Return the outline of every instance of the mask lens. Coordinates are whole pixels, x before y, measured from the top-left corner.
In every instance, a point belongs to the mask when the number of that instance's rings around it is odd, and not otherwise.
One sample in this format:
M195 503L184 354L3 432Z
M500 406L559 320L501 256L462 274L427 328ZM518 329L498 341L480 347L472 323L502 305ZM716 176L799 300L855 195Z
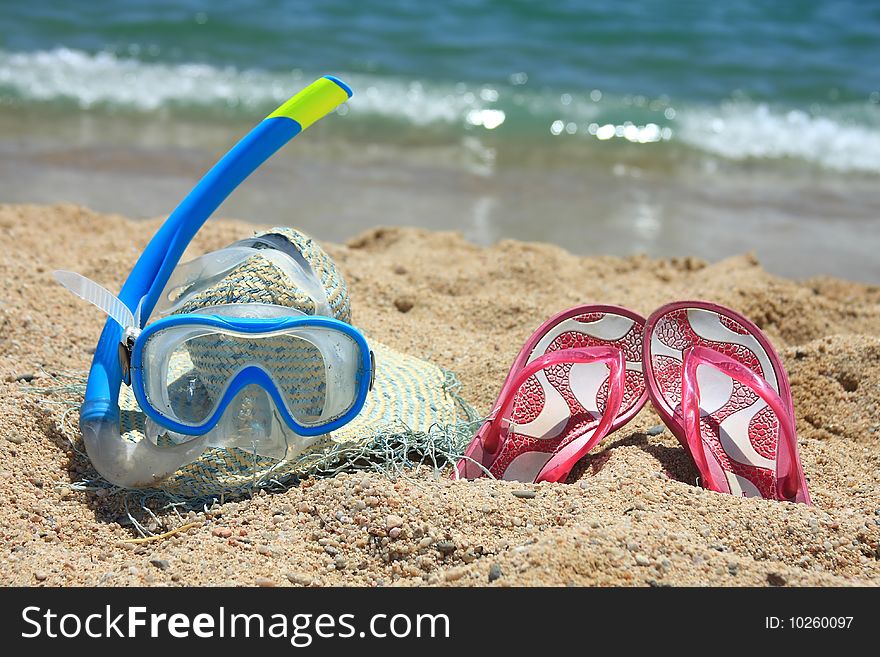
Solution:
M335 329L303 326L282 331L254 334L202 326L181 325L155 332L144 346L143 367L144 390L150 405L164 417L190 427L202 425L215 413L234 381L275 388L286 410L299 425L310 428L331 423L352 409L357 399L361 357L359 344L346 334ZM239 393L229 404L237 404L242 400Z

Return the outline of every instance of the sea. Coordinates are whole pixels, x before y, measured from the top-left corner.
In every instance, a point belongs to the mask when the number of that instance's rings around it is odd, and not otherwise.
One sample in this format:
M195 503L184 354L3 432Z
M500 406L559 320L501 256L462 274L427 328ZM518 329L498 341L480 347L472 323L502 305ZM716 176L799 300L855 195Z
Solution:
M336 74L354 89L352 100L282 150L229 198L217 214L264 224L297 226L319 239L340 242L377 225L453 230L481 245L509 239L551 242L583 255L694 256L714 261L752 251L771 272L799 278L827 275L880 284L880 2L872 0L685 1L515 0L325 0L309 2L273 0L93 0L82 2L0 0L0 202L75 203L140 219L167 215L208 167L275 106L322 74Z

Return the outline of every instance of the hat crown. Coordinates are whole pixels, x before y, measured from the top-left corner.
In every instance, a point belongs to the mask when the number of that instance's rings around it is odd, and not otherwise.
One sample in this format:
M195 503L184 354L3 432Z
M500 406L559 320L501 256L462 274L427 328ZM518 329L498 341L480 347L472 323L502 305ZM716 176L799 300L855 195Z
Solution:
M291 308L308 315L324 315L351 324L351 310L346 281L330 256L311 238L296 229L277 227L179 266L163 292L156 310L161 315L199 312L211 307L235 304L267 304Z

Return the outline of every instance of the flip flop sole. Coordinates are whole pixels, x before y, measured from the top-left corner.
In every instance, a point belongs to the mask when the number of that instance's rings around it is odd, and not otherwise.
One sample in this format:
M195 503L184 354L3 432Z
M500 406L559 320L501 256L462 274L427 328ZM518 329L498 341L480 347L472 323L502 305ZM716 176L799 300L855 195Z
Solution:
M736 360L764 379L783 400L793 417L788 379L775 351L757 327L742 316L718 305L702 302L680 302L660 308L648 319L645 341L645 372L649 391L658 411L683 445L688 448L681 412L683 351L692 346L706 347ZM709 471L702 474L709 488L736 495L777 499L777 474L780 434L779 419L763 399L747 386L712 368L702 367L697 370L700 398L700 428L702 445Z
M627 423L642 407L648 397L641 362L644 319L628 310L612 306L591 305L569 309L550 319L533 334L513 364L493 414L497 412L508 395L515 394L509 425L502 430L501 446L496 455L483 452L480 432L465 455L479 462L496 478L533 483L553 456L566 451L576 452L571 446L577 441L582 444L591 440L605 409L609 386L609 368L601 363L555 364L532 375L516 390L510 390L510 384L517 372L536 359L558 350L602 346L611 346L623 351L626 362L625 386L621 409L610 430Z

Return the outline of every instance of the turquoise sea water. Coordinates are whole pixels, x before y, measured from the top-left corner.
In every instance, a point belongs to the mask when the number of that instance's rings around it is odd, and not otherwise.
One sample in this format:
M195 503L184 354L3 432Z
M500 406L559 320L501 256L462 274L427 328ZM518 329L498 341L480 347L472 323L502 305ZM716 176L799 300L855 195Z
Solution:
M328 72L342 76L356 91L348 108L316 129L319 148L297 146L293 171L313 184L316 170L327 185L343 185L367 218L348 208L324 235L335 240L379 222L458 228L479 242L509 237L555 241L581 252L697 253L712 258L753 247L781 263L794 261L784 244L795 233L818 244L842 230L840 263L826 270L875 280L880 274L867 257L877 249L880 164L880 3L863 1L697 2L562 0L550 3L504 0L297 2L232 0L228 2L97 0L89 2L0 2L0 156L0 200L72 200L137 216L166 213L200 170L251 124L316 76ZM226 213L264 222L290 199L267 200L268 176L264 188L231 204ZM810 274L824 270L771 262L780 272ZM328 210L315 200L303 199L310 220ZM752 241L741 235L743 224L766 234ZM123 174L139 182L119 190ZM738 230L717 228L738 221Z

